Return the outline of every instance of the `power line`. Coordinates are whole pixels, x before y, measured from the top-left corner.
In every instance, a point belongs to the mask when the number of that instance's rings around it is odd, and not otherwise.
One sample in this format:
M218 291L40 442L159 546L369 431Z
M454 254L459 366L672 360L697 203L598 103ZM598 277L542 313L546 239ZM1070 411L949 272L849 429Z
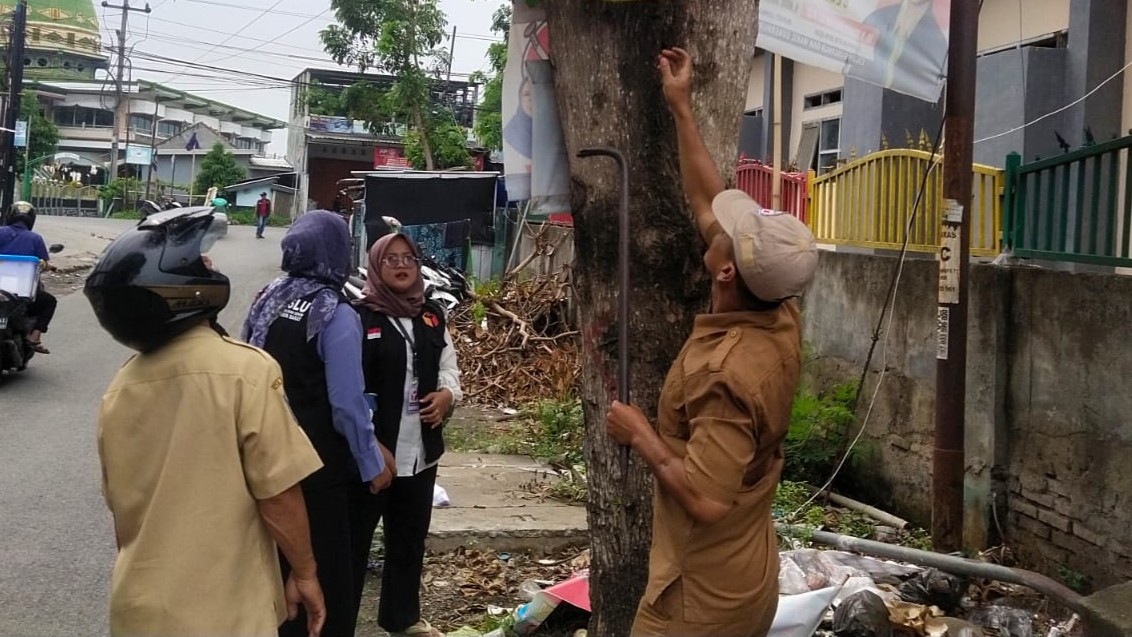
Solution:
M151 9L147 2L144 9L131 7L130 0L123 0L122 5L114 5L104 0L101 5L105 8L120 10L122 14L121 19L121 27L118 33L117 70L115 81L116 85L115 124L111 134L110 178L113 179L117 177L119 147L120 143L120 131L127 116L122 106L128 107L129 102L123 99L123 87L126 64L126 41L129 34L128 23L130 13L136 11L150 13Z
M285 0L276 0L271 6L261 12L255 17L249 21L235 33L223 41L222 44L226 44L236 37L239 37L245 30L249 28L261 19L277 8ZM211 50L197 57L193 62L199 62L216 49L215 45ZM176 75L168 81L176 80Z
M312 17L279 35L276 36L276 40L281 39L287 36L317 19L330 11L329 8ZM235 53L212 61L215 63L234 57ZM258 45L247 51L247 52L251 52L259 50L266 44L266 42Z

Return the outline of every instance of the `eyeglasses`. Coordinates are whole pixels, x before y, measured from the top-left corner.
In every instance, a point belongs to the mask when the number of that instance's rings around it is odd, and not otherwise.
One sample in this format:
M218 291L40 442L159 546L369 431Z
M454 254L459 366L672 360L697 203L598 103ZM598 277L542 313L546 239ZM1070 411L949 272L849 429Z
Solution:
M415 256L411 255L388 255L381 260L382 264L390 268L395 268L399 267L410 268L415 266L419 263L419 259Z

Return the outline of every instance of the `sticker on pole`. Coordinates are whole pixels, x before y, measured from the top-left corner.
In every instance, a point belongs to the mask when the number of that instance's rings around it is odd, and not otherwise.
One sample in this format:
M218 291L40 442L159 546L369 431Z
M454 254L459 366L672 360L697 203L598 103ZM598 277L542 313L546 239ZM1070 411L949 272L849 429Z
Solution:
M941 230L941 243L937 257L939 264L938 299L940 304L959 304L959 289L961 273L960 266L960 245L961 227L943 223Z
M948 360L949 356L950 314L950 308L940 306L937 310L937 360Z
M965 211L964 206L954 199L946 199L944 202L944 222L948 223L959 224L963 222L964 215Z

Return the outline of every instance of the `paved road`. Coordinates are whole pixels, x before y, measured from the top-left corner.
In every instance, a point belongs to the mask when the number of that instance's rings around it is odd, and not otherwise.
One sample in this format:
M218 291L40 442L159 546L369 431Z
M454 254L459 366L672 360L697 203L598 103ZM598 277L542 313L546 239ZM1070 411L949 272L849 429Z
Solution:
M106 610L108 586L114 553L111 522L101 497L95 426L98 403L113 374L130 353L102 332L81 292L64 297L46 342L54 354L36 358L28 370L0 385L0 634L33 637L91 636L107 634ZM269 230L268 240L256 241L251 227L234 227L212 252L215 262L234 281L233 300L220 318L224 326L236 333L254 293L278 272L280 229ZM90 235L113 236L130 226L129 222L41 217L37 227L50 242L68 242L68 252L96 250L106 242Z

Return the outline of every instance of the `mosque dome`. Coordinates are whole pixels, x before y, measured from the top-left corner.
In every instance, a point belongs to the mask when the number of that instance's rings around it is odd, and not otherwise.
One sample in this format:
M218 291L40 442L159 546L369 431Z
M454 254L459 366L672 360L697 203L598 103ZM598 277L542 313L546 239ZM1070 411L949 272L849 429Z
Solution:
M28 7L25 63L25 77L32 79L93 79L96 70L105 67L107 58L104 53L99 20L92 0L28 0ZM0 13L9 14L13 11L17 0L0 0ZM7 38L5 33L2 38L5 48Z

